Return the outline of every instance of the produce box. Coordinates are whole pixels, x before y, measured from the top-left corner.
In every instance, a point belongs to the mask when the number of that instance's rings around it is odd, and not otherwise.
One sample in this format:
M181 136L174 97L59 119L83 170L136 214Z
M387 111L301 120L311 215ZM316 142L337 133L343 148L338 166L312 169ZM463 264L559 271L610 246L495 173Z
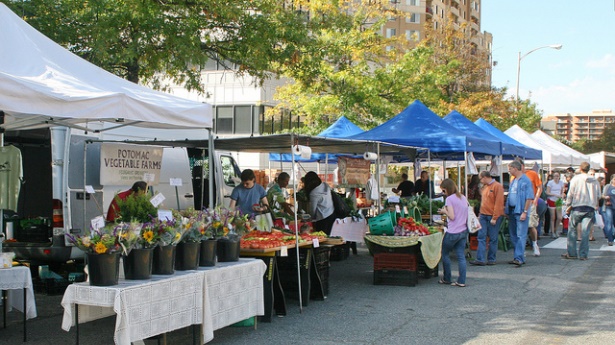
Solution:
M332 247L331 248L330 260L333 261L341 261L345 260L349 257L350 253L350 243L347 242L340 245L336 245Z
M415 286L418 282L418 254L398 253L378 253L374 255L374 268L373 281L374 285L392 285Z

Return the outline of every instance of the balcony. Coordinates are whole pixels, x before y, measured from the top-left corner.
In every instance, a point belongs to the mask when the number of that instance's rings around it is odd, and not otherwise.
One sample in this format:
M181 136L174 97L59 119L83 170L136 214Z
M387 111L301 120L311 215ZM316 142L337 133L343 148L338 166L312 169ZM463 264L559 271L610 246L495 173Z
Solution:
M469 22L471 23L470 25L471 29L477 31L475 32L480 32L480 28L478 24L473 21Z
M449 9L451 14L456 17L458 18L459 16L459 9L455 7L451 6Z

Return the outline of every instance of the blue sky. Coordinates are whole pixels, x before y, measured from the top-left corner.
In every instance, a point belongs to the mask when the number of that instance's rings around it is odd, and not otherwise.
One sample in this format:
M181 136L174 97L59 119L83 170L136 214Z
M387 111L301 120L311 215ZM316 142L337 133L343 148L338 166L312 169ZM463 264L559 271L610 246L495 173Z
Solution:
M570 113L589 112L596 109L611 109L615 111L615 0L586 0L582 1L562 0L482 0L481 29L493 34L493 60L498 62L493 69L492 85L496 87L507 87L509 96L514 96L516 86L518 53L524 54L535 48L555 44L563 44L561 51L548 48L538 50L521 59L520 84L520 96L524 99L530 98L547 115L555 113Z

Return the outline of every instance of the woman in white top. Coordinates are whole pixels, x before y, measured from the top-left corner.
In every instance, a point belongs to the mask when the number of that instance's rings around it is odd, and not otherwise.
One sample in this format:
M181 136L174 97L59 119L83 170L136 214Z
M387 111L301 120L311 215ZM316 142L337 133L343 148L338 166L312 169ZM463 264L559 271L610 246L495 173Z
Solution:
M562 207L556 207L557 200L561 198L565 198L564 187L564 182L560 180L560 172L553 172L552 179L547 184L546 192L547 196L547 202L550 216L550 220L551 238L557 238L557 226L561 223L562 219Z

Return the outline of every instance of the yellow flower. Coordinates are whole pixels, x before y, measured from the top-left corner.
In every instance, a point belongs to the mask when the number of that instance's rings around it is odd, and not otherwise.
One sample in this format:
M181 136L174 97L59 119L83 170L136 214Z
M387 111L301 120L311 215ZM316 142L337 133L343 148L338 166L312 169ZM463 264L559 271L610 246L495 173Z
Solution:
M181 236L181 235L178 231L175 235L175 240L179 240Z
M221 226L221 222L217 221L213 222L212 226L215 228L219 228Z
M102 254L106 252L107 251L107 247L101 242L100 242L95 245L95 252L99 254Z
M223 228L224 234L225 237L228 233L229 231L229 228L228 227L225 227Z
M143 237L147 242L151 243L154 237L154 235L153 231L149 230L143 233Z

